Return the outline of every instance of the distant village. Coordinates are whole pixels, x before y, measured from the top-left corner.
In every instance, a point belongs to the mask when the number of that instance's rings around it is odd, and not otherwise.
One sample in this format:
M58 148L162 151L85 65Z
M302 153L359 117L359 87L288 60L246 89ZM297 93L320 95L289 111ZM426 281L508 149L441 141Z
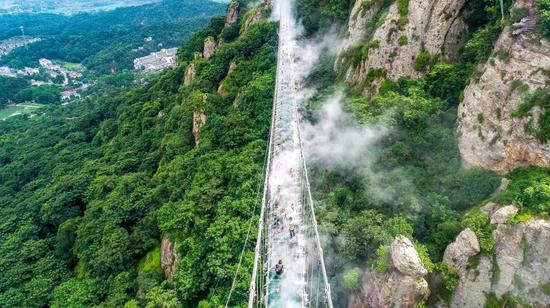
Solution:
M0 57L8 54L13 50L20 47L37 42L41 41L41 39L39 38L26 38L21 36L19 37L14 37L4 40L0 42Z
M79 98L81 97L79 92L86 90L89 86L88 84L84 84L77 80L84 76L80 71L70 70L55 63L49 59L41 58L39 60L40 68L26 67L22 69L15 69L5 66L0 66L0 76L3 76L17 78L31 78L30 82L32 86L50 86L57 85L63 87L73 86L71 88L65 91L61 92L61 97L62 101L66 102L72 99Z
M84 91L90 87L90 84L83 83L82 80L84 69L81 65L75 65L72 67L61 65L49 59L40 58L38 67L25 67L20 69L16 69L6 66L0 66L0 76L16 78L23 78L30 81L31 86L58 86L65 89L61 94L61 99L62 103L67 103L74 99L79 99ZM146 56L137 58L133 60L134 69L147 73L158 71L174 66L177 62L176 60L177 48L162 48L162 43L158 43L160 51L152 53ZM6 55L15 49L42 40L39 38L14 37L0 42L0 57ZM145 37L144 41L149 42L154 39L151 37ZM143 46L134 50L136 51L143 50Z

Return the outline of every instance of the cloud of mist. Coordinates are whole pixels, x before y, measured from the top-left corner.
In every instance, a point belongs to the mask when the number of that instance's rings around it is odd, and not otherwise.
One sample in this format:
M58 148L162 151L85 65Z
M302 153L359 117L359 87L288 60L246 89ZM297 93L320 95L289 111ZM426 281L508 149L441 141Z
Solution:
M336 164L352 167L371 163L374 159L372 149L376 144L380 140L388 134L388 129L380 126L358 127L353 118L343 110L341 103L344 97L342 92L338 92L327 99L325 103L318 113L318 121L315 123L302 123L302 139L304 143L305 150L305 154L308 160L312 160L326 168L332 167Z

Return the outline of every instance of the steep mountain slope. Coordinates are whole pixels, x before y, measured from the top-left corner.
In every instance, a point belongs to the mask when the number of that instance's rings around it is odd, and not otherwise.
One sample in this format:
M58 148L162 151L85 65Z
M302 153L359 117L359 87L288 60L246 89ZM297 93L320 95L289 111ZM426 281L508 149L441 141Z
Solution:
M514 24L506 26L494 46L491 58L477 68L477 76L464 91L464 99L459 108L459 144L463 161L466 166L479 166L500 172L506 172L518 167L531 165L550 166L550 147L546 131L546 114L543 106L535 106L531 109L523 104L524 100L549 100L548 89L550 82L550 44L535 27L539 16L535 1L515 1L511 11L519 15L515 17ZM537 96L525 99L526 95Z
M466 1L432 1L412 0L410 1L397 1L393 3L389 1L357 1L350 17L348 40L352 42L360 39L369 41L367 45L352 48L343 57L346 80L350 83L358 85L358 81L364 80L369 73L377 70L379 75L395 81L402 76L420 77L426 69L422 62L436 55L446 55L445 47L452 50L452 46L463 33L465 26L463 21L459 16L465 6ZM375 30L368 34L369 27Z
M274 85L276 42L276 25L259 19L247 23L247 31L239 31L247 17L247 2L240 1L241 9L232 24L222 17L213 19L208 27L196 34L179 51L180 64L177 68L168 70L143 87L131 90L119 89L116 76L96 96L67 106L53 106L45 110L45 114L31 118L19 117L0 123L0 171L2 195L0 205L0 307L53 307L95 306L118 307L189 307L219 305L226 300L248 225L257 221L251 216L262 176ZM247 274L243 269L231 305L240 304L246 298ZM196 67L194 77L188 84L184 83L185 72L192 61ZM251 248L246 253L243 268L249 268ZM227 95L216 93L223 79ZM210 51L211 41L222 43Z

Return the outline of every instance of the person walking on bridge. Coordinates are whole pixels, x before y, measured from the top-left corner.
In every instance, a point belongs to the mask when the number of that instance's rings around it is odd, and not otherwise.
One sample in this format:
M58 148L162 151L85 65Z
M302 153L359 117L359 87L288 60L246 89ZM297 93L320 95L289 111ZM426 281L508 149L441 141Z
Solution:
M284 267L282 259L280 259L276 265L275 268L275 272L278 276L282 275L284 271Z
M289 225L289 231L290 239L292 239L296 236L295 229L296 231L296 227L295 225L292 221L292 217L290 217L289 220L290 224Z

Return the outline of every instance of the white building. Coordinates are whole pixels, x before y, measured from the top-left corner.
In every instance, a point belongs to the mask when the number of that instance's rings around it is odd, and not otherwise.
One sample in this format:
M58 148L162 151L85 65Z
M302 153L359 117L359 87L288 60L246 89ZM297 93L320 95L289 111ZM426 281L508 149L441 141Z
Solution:
M175 65L176 63L176 58L177 48L172 48L168 49L162 49L161 51L153 53L148 56L138 58L134 60L134 68L137 70L142 70L146 72L158 71Z

